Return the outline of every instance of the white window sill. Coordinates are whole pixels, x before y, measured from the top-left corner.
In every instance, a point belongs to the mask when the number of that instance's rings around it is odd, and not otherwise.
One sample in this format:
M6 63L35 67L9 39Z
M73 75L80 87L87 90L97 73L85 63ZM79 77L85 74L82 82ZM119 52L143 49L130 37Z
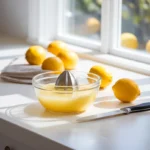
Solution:
M102 63L106 64L120 68L135 72L146 75L150 76L150 65L142 63L127 59L119 57L113 55L105 54L99 54L92 52L90 54L86 54L78 53L78 55L82 58L90 59L91 60Z
M146 75L150 76L150 65L134 61L108 54L101 54L100 52L96 51L92 51L92 50L69 44L69 48L72 50L77 52L80 57L81 58L95 61L97 62L106 64L120 68L131 71ZM17 55L23 55L29 45L25 42L26 41L21 40L6 36L0 36L0 59L5 59L13 57ZM36 41L30 41L30 43L35 44L39 43L40 44L46 47L47 46L49 42L40 42L40 43ZM14 50L15 47L15 52Z
M127 59L119 57L114 55L108 54L102 54L98 51L93 51L89 49L77 46L76 46L69 44L69 48L74 51L77 52L80 58L85 59L92 60L97 62L106 64L120 68L131 71L146 75L150 76L150 65L148 64L143 63ZM41 42L39 43L45 47L51 42ZM36 41L32 41L32 43L37 43Z

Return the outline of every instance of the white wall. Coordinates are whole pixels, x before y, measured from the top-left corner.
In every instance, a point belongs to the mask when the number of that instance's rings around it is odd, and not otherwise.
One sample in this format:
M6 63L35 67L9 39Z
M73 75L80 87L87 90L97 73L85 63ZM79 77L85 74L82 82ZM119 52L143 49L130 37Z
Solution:
M14 36L18 37L25 38L27 37L28 29L28 0L0 0L0 32Z

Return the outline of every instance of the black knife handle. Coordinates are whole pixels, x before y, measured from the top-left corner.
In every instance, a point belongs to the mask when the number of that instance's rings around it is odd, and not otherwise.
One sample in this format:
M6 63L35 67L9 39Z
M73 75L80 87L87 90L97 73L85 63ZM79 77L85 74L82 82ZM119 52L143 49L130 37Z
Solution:
M130 113L139 112L146 111L150 110L150 102L145 102L147 103L143 103L138 105L122 108L121 110L123 110L127 112L127 114Z

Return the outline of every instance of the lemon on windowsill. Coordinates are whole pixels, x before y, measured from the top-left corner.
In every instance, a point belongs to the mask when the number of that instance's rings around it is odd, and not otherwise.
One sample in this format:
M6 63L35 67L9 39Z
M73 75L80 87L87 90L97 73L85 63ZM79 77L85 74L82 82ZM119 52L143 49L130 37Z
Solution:
M69 51L66 43L65 43L61 41L55 41L51 42L48 46L47 50L49 51L47 52L50 52L55 55L57 56L60 52L64 52L65 50L65 52Z
M146 51L150 53L150 39L146 44Z
M101 77L101 81L100 88L102 89L108 86L112 81L112 76L104 67L97 65L95 66L93 66L90 70L89 72L92 73L94 73Z

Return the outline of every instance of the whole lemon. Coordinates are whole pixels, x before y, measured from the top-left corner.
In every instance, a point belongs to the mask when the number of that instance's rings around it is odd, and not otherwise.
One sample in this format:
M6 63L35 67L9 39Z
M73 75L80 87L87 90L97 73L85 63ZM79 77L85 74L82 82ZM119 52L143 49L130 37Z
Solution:
M130 33L123 33L121 36L121 46L124 47L132 49L137 49L138 47L138 42L137 38L134 34Z
M150 39L146 44L146 48L147 52L150 52Z
M49 44L47 49L49 49L47 50L57 56L60 52L64 51L68 51L67 44L61 41L53 41L53 42Z
M34 65L38 65L42 64L43 60L44 61L46 57L46 52L44 48L40 46L30 46L25 55L25 57L29 64Z
M87 32L93 34L99 31L100 29L100 22L97 18L91 17L93 18L90 18L87 20L86 25Z
M107 70L103 67L98 65L94 66L90 69L90 71L88 72L94 73L101 77L101 81L100 88L104 88L108 86L112 81L112 75L106 71Z
M42 64L42 69L45 70L60 71L60 72L64 71L64 65L61 59L57 57L50 57L46 59L45 59L43 63Z
M77 54L76 53L72 51L67 51L69 52L61 52L56 56L59 57L63 62L66 70L70 70L75 69L76 66L78 62L78 58L79 59Z
M113 85L112 89L116 98L123 102L131 102L137 98L137 96L141 95L140 94L140 90L138 86L133 80L125 78L123 78L119 80Z

